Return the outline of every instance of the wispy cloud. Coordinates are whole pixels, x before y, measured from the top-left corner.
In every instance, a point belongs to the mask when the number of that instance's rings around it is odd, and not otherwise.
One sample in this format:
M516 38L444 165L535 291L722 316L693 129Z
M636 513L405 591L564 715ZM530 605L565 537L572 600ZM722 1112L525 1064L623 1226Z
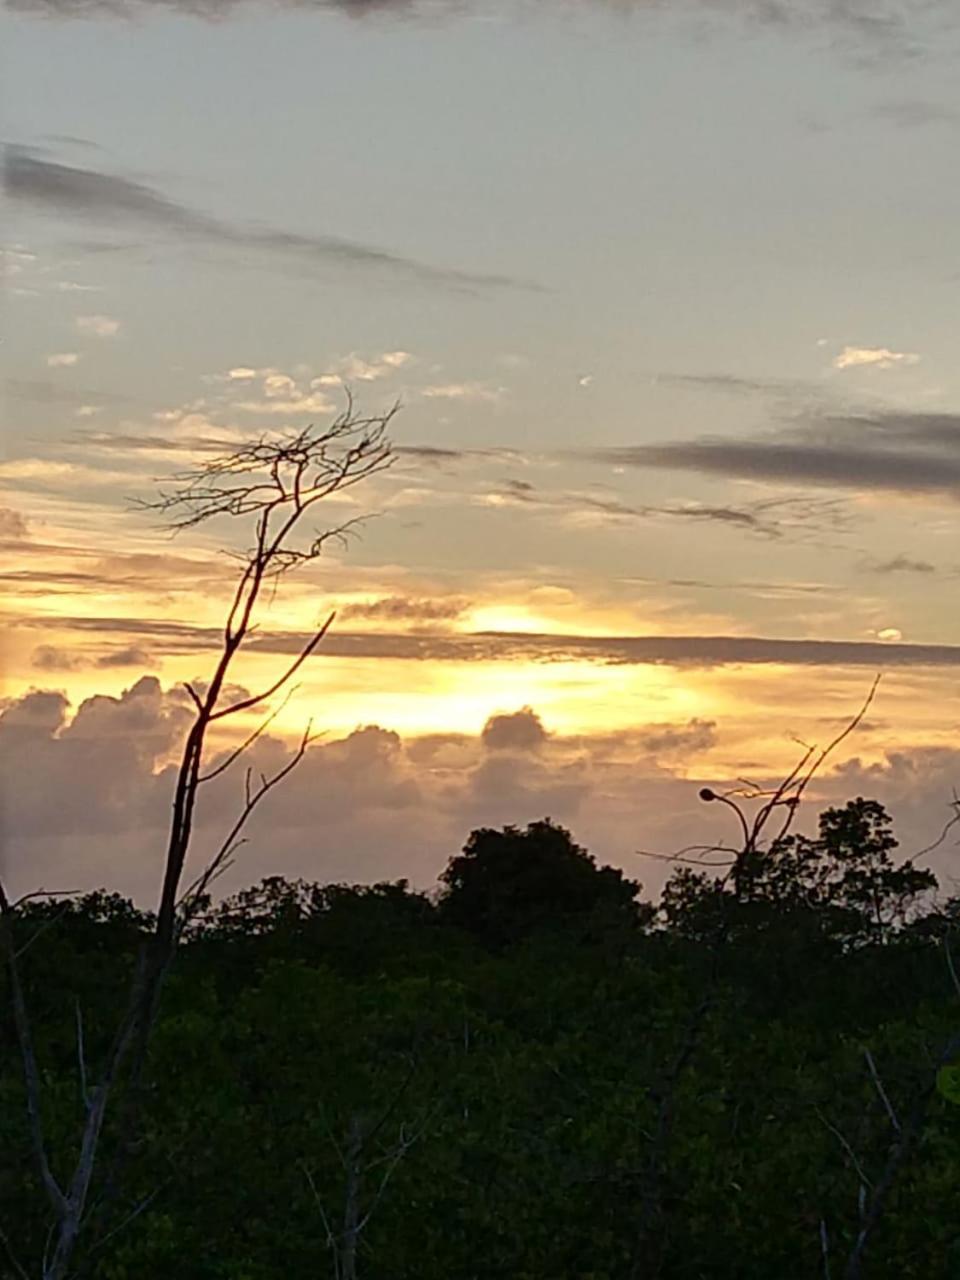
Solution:
M174 234L180 238L272 257L375 270L402 277L410 282L467 290L503 287L536 287L508 276L437 267L397 254L330 235L306 235L267 226L234 224L204 213L172 199L150 186L98 170L54 162L25 147L7 146L4 159L4 190L10 198L52 209L64 217L90 220L118 228ZM96 6L71 4L61 10L95 12ZM59 12L58 6L50 6L49 12Z
M119 332L121 326L119 321L112 317L100 314L78 316L74 323L78 332L85 335L103 338L116 336Z
M342 619L360 619L373 622L410 622L421 624L449 623L462 616L469 607L470 602L463 598L416 598L394 595L369 601L350 603L338 610L338 616Z
M935 566L927 561L913 558L900 554L888 560L873 564L871 568L873 572L881 574L896 574L901 573L927 575L937 572Z
M505 392L504 387L492 387L480 382L461 382L426 386L421 389L421 394L424 398L481 403L497 403Z
M77 352L63 352L61 353L54 353L47 356L46 361L47 366L53 368L76 366L80 358Z
M781 483L930 495L955 500L960 499L960 414L883 410L867 413L823 414L760 437L742 439L707 437L684 442L601 448L580 451L579 457L612 466L673 470Z
M390 632L333 630L324 640L324 656L437 662L514 661L544 662L577 661L607 665L660 665L700 667L731 665L759 665L865 667L875 670L891 667L960 667L960 646L948 645L710 635L577 635L518 632ZM148 618L80 616L58 618L58 626L67 632L130 637L159 652L202 652L218 645L221 632L215 627L197 627L174 621ZM309 637L297 632L262 634L251 641L251 649L266 653L297 653ZM49 618L24 619L24 627L49 628Z
M956 106L930 100L918 99L891 99L874 104L870 112L873 117L896 125L902 128L919 128L931 125L940 125L947 124L956 126L960 121L960 111Z
M726 527L767 539L781 538L786 535L839 529L846 523L847 513L842 502L800 496L760 500L742 504L712 504L692 501L663 504L630 504L611 493L585 490L550 490L539 488L529 481L512 479L482 492L477 499L481 504L495 506L514 506L557 516L581 525L618 524L639 521L664 520Z
M627 0L623 7L641 14L664 8L699 12L712 17L737 19L746 23L789 30L833 29L857 38L863 45L913 52L919 42L917 23L926 18L951 19L949 3L944 0L731 0L695 0L691 3L664 4L662 0ZM248 8L274 9L291 8L303 11L338 11L359 19L387 13L414 16L436 12L437 5L417 0L259 0L259 5L250 0L8 0L10 9L52 17L76 19L98 17L132 18L152 10L178 10L184 14L211 20L221 19ZM440 5L455 13L461 8L451 0L440 0Z
M864 367L874 368L883 370L905 365L916 365L921 359L917 353L895 351L884 347L871 348L851 346L847 345L832 361L833 367L839 370Z
M112 403L127 403L129 398L113 393L97 390L68 388L51 381L9 378L5 382L5 394L11 398L41 404L80 404L89 402Z
M14 509L7 507L0 507L0 538L6 540L19 541L27 537L28 525L22 514Z

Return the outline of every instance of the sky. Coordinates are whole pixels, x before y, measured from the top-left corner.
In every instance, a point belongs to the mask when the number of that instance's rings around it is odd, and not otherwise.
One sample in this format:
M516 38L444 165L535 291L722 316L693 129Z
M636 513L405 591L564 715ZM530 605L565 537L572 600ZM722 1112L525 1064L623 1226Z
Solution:
M809 808L865 793L889 803L907 854L928 846L943 827L960 774L957 618L960 370L955 354L960 256L960 16L947 0L592 0L553 4L179 0L10 0L3 18L4 260L0 742L6 873L25 892L39 883L109 884L149 900L157 876L174 761L189 709L182 683L209 674L243 530L220 526L173 537L135 505L173 472L240 440L332 421L350 395L367 414L401 405L392 425L396 465L329 506L330 523L370 513L360 536L283 585L238 676L245 688L269 679L289 647L332 608L337 622L257 751L279 760L310 717L324 735L256 825L234 875L238 884L270 872L358 882L399 875L428 886L473 827L554 817L594 852L658 889L669 866L660 857L696 839L727 839L696 789L780 777L808 744L829 742L883 676L867 717L815 785ZM198 857L231 815L239 782L228 777L201 816ZM948 887L956 853L949 840L928 858Z

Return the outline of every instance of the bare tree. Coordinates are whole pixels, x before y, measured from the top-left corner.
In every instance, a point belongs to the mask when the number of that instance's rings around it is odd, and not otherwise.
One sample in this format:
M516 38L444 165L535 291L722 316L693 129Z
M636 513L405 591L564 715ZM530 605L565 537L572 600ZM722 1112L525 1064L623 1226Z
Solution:
M960 1050L960 1031L949 1036L935 1057L926 1051L929 1060L904 1114L900 1113L891 1098L870 1048L865 1046L862 1051L869 1075L890 1131L890 1139L885 1160L877 1178L872 1181L849 1141L835 1125L821 1115L821 1120L839 1141L857 1175L858 1187L857 1199L859 1223L855 1237L844 1262L843 1280L861 1280L867 1249L880 1224L896 1182L921 1143L930 1105L936 1093L938 1071L953 1062ZM950 945L949 935L945 935L941 941L952 986L960 996L960 984ZM821 1218L821 1237L825 1268L829 1277L829 1250L826 1233L826 1220Z
M65 1280L90 1217L90 1196L108 1108L137 1082L157 1016L160 997L186 919L243 841L243 829L266 796L300 763L312 739L309 725L288 761L270 776L247 771L243 803L229 832L195 879L184 888L184 872L194 839L197 803L203 786L225 772L254 744L276 714L276 709L235 749L214 765L207 762L209 732L223 721L263 706L279 695L292 693L294 677L317 649L332 622L333 613L315 628L294 658L267 688L231 699L228 678L255 625L259 606L287 572L317 559L330 539L344 540L356 521L322 529L310 526L318 504L387 468L393 459L387 430L397 407L377 417L360 417L349 400L346 411L329 426L259 439L172 477L171 487L141 507L161 514L172 531L190 530L222 516L246 521L252 527L253 543L241 556L237 581L224 623L220 652L207 684L186 686L195 711L180 757L155 924L141 949L125 1007L94 1084L85 1057L82 1017L77 1016L77 1045L83 1112L69 1176L55 1174L43 1118L43 1089L21 972L17 917L25 898L13 902L0 882L0 946L7 966L16 1040L22 1064L31 1153L51 1216L48 1246L39 1266L42 1280ZM19 1274L29 1273L16 1261Z
M782 841L793 827L805 793L826 762L861 723L873 701L880 679L876 676L861 707L840 732L824 747L802 744L803 752L794 768L775 786L764 786L746 779L722 793L706 787L698 792L702 802L723 804L736 818L737 840L733 845L721 843L690 845L671 855L640 851L639 855L670 863L725 871L714 880L713 890L720 905L729 882L738 906L750 892L750 870L754 860ZM631 1280L660 1275L663 1267L664 1231L664 1197L677 1099L682 1077L697 1051L721 991L722 955L733 924L729 913L721 909L705 942L709 966L696 1004L685 1023L674 1055L665 1065L649 1091L655 1110L643 1175Z
M428 1109L415 1124L399 1123L396 1141L385 1140L383 1133L409 1082L408 1076L378 1120L369 1120L357 1111L350 1115L345 1142L339 1144L331 1132L331 1139L343 1170L343 1198L340 1230L336 1228L325 1208L312 1172L305 1163L301 1164L324 1227L327 1245L331 1252L333 1280L358 1280L358 1256L363 1234L381 1202L396 1168L422 1136L439 1110L439 1103Z

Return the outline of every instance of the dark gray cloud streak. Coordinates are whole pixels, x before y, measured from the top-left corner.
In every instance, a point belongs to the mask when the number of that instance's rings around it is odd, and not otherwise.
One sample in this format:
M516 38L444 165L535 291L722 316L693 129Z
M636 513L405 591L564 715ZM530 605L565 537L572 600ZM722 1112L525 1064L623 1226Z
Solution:
M913 50L918 42L916 24L927 18L950 17L950 4L942 0L678 0L665 4L663 0L618 0L617 11L655 12L664 8L715 18L733 18L762 26L804 30L839 29L872 44ZM64 19L105 17L132 18L150 12L175 12L210 20L223 19L247 9L334 11L360 17L386 12L414 16L421 12L436 13L438 3L422 4L415 0L8 0L8 7L17 12ZM462 6L450 0L438 6L453 14L462 11ZM598 7L603 7L604 0L594 0Z
M465 290L502 287L537 287L507 276L436 267L385 251L328 235L304 235L270 227L248 226L226 222L173 200L147 185L94 169L63 164L47 159L28 148L10 145L4 149L3 188L7 198L56 212L63 217L90 220L115 227L175 234L180 238L261 255L381 271L415 283Z
M859 490L876 490L960 498L960 414L882 411L876 413L823 415L761 438L732 439L704 438L684 442L604 448L581 451L580 457L604 464L625 467L696 472L700 474Z
M318 656L425 661L584 661L602 664L653 664L699 666L754 664L881 668L896 667L960 667L960 646L921 644L715 636L587 636L498 632L416 634L334 631L327 635ZM161 654L200 652L219 645L222 633L216 628L202 628L165 620L79 616L57 618L58 627L80 633L132 637ZM309 636L298 633L276 633L252 639L250 648L269 653L299 653ZM49 617L37 617L21 625L49 628Z

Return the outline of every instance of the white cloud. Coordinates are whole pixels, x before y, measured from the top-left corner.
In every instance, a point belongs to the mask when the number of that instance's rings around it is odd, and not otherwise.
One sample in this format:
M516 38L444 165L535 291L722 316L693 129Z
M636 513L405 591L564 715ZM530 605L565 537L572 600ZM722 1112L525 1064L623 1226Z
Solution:
M879 369L887 369L902 365L916 365L921 357L915 353L893 351L887 348L866 348L847 346L833 359L833 367L839 370L861 367L871 367Z
M239 366L230 369L227 374L228 379L234 381L247 381L255 379L258 375L258 370L244 366Z
M52 368L73 366L77 364L80 358L77 352L65 352L61 353L54 353L47 356L46 360L47 366Z
M342 381L373 381L378 380L401 368L413 359L411 353L401 350L396 350L379 355L368 361L353 353L339 362L336 371Z
M504 392L505 388L492 388L480 382L466 382L440 385L435 385L424 387L421 393L425 398L479 402L496 403Z
M78 316L74 324L78 331L86 335L104 338L115 336L120 330L120 321L103 314Z
M277 415L295 415L317 413L325 414L333 411L337 406L319 390L308 394L302 394L294 387L266 391L268 398L264 400L243 400L232 407L243 412ZM282 399L278 398L286 390L293 393Z
M591 373L578 378L578 385L584 388L588 387L594 382L594 377Z
M296 393L297 387L293 378L286 374L275 372L266 375L263 380L263 390L265 395L270 398L290 398Z

